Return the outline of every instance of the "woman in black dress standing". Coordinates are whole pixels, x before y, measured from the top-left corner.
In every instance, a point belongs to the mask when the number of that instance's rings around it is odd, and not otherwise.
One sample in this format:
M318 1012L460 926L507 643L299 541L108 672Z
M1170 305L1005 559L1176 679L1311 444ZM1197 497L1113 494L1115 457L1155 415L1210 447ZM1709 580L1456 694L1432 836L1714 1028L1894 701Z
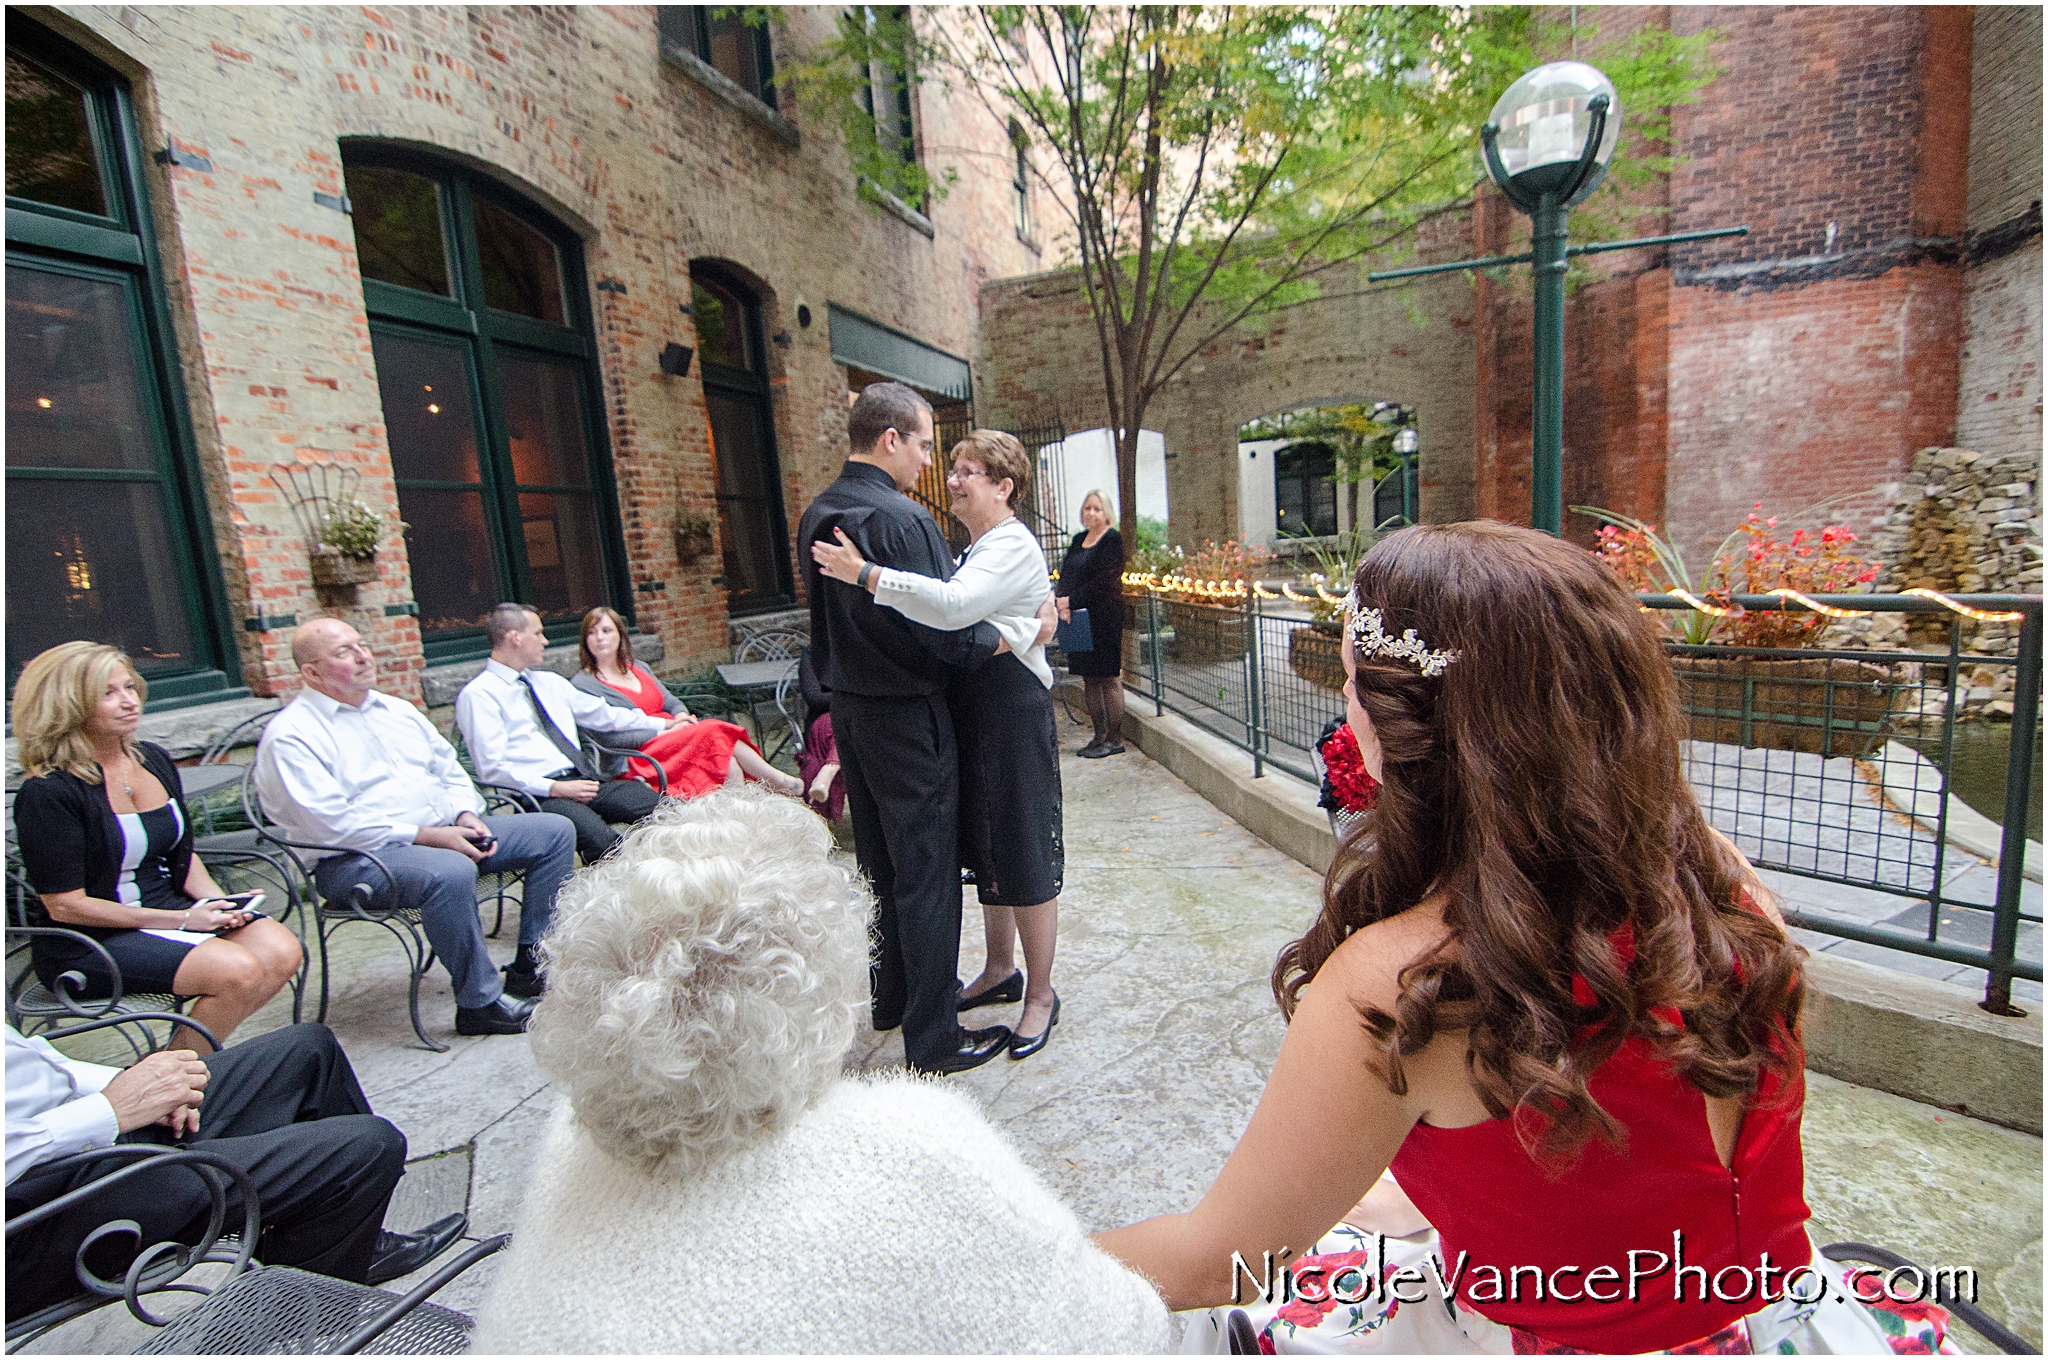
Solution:
M1085 529L1071 540L1055 587L1061 620L1070 620L1074 609L1087 609L1094 646L1089 652L1068 654L1068 671L1084 678L1086 701L1095 729L1091 741L1078 752L1079 757L1097 759L1125 751L1117 740L1123 719L1122 668L1122 636L1125 606L1121 582L1125 552L1119 532L1112 528L1104 497L1099 491L1089 491L1080 508Z

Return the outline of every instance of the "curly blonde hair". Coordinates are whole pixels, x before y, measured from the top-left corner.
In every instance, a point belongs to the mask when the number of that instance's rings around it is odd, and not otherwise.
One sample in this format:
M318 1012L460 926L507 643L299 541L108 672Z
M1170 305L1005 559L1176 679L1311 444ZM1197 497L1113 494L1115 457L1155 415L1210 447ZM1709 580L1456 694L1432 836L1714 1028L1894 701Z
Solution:
M671 800L627 836L616 852L581 872L564 890L544 946L550 986L529 1027L532 1052L541 1069L568 1091L575 1120L610 1154L649 1171L688 1175L803 1114L837 1080L867 993L869 894L863 883L828 855L832 840L824 822L796 802L748 786L689 801Z

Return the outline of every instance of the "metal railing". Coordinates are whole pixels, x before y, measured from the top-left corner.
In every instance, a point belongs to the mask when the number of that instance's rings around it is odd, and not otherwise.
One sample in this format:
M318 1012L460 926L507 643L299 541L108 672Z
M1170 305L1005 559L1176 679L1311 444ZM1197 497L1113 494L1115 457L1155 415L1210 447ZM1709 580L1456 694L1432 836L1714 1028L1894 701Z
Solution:
M2017 957L2022 924L2041 925L2041 912L2022 910L2029 801L2034 792L2041 681L2042 613L2040 595L1829 595L1809 598L1824 609L1919 615L1946 639L1933 650L1773 649L1667 643L1688 728L1682 756L1702 809L1756 866L1858 890L1840 895L1831 910L1786 909L1794 926L1987 972L1985 1010L2010 1015L2013 979L2042 980L2041 961ZM1338 629L1314 623L1305 610L1255 589L1235 601L1192 603L1151 591L1130 597L1134 618L1126 633L1125 684L1163 713L1172 712L1253 755L1255 778L1270 766L1313 783L1321 777L1312 746L1329 721L1344 711ZM1954 850L1955 824L1970 817L1954 793L1960 715L1971 692L2004 671L2013 674L2003 814L1998 820L1996 859ZM1987 611L2017 616L2018 654L2002 657L1964 650L1965 630ZM1807 605L1773 596L1736 596L1744 609L1800 611ZM1643 596L1646 610L1690 609L1675 596ZM1979 737L1995 729L1971 722L1963 730Z
M1066 434L1063 423L1056 421L1011 430L1031 455L1037 472L1033 483L1019 499L1016 514L1030 528L1053 563L1065 547L1063 466L1059 459L1047 457L1045 451L1063 444ZM971 420L937 422L935 426L935 448L932 462L908 494L931 511L957 553L967 547L965 528L950 516L946 479L952 467L952 448L975 427Z

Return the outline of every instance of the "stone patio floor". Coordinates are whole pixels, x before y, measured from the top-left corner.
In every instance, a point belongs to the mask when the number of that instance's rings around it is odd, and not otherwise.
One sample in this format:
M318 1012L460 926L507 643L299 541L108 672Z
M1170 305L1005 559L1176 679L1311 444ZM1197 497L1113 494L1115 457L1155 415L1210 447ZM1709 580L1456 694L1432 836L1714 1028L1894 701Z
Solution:
M1062 1024L1045 1051L1024 1062L998 1061L949 1081L974 1093L1024 1156L1091 1229L1191 1207L1210 1183L1250 1115L1284 1032L1266 980L1276 952L1314 916L1319 887L1317 875L1252 836L1136 749L1093 763L1063 757L1067 872L1056 979L1064 1002ZM1927 1266L1976 1266L1986 1307L2038 1346L2042 1340L2042 1146L2039 1138L1811 1073L1805 1127L1808 1196L1819 1241L1858 1240L1887 1247ZM476 1237L515 1226L528 1161L557 1098L519 1037L470 1039L454 1036L448 979L438 969L423 987L422 1016L450 1052L428 1053L409 1032L401 955L382 932L358 928L336 936L329 1021L348 1049L374 1107L408 1134L413 1162L386 1221L399 1230L466 1208ZM64 1328L31 1348L35 1352L112 1353L130 1350L144 1331L117 1306ZM472 1311L488 1288L496 1262L487 1260L441 1292L436 1302ZM863 1069L901 1062L901 1037L862 1032L853 1055ZM968 889L960 975L971 979L982 955L980 916ZM289 999L280 999L237 1032L243 1038L290 1021ZM1062 720L1069 753L1083 735ZM510 926L493 953L511 956ZM1015 1017L989 1010L990 1024ZM1965 1347L1984 1347L1964 1329Z

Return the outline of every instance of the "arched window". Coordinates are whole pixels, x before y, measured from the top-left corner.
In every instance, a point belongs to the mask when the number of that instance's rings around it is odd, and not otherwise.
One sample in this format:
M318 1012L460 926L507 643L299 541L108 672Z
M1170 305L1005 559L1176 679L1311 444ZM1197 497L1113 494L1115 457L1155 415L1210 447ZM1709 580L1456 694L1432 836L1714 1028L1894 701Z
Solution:
M150 681L152 709L244 693L222 668L234 664L235 651L165 303L128 87L112 72L10 11L7 33L6 292L7 667L9 683L29 659L56 643L87 638L123 647Z
M381 147L348 145L344 160L373 349L425 650L430 661L485 651L481 622L490 607L504 598L526 601L539 610L552 635L569 632L586 609L606 603L630 615L630 598L587 308L580 244L574 236L493 182L433 159Z
M693 309L716 472L720 532L730 613L737 614L787 607L795 601L786 520L783 507L758 302L738 276L709 262L692 264Z

